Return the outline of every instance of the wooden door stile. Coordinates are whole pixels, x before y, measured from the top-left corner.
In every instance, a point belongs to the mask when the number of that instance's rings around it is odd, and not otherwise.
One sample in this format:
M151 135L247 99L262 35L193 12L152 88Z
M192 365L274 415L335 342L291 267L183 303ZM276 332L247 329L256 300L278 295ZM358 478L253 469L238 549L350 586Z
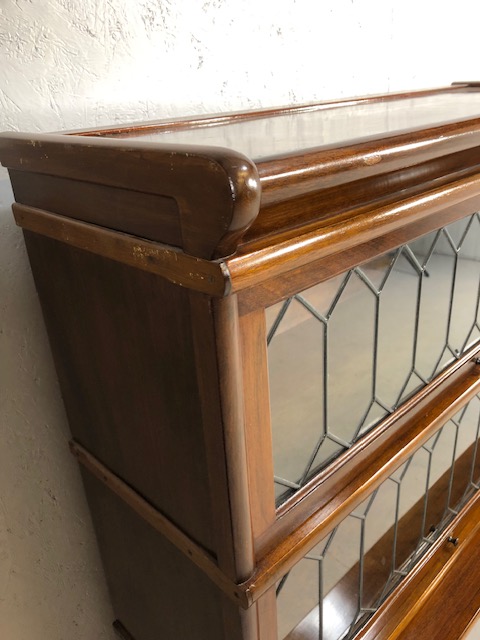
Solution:
M276 521L272 443L270 415L270 397L269 392L265 312L260 309L239 319L242 359L246 442L249 495L251 510L251 523L255 558L258 559L260 551L259 544L263 536ZM271 587L258 601L260 640L277 640L277 617L275 588Z

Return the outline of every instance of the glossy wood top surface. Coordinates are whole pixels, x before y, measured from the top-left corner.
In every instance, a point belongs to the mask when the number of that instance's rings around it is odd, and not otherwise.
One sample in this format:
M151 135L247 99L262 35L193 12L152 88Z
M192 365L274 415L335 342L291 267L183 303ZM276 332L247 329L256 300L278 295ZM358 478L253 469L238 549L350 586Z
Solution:
M9 168L20 204L88 222L181 249L187 255L209 260L227 257L233 289L239 290L309 262L373 239L468 200L475 211L480 200L480 84L472 83L438 89L276 109L134 124L95 130L48 134L6 133L0 135L0 162ZM77 229L83 239L88 231Z
M403 94L279 109L200 118L120 128L81 134L168 144L219 146L240 152L257 162L274 157L291 155L303 150L329 146L337 146L364 138L388 136L400 132L473 118L480 118L480 91L457 86L446 90Z

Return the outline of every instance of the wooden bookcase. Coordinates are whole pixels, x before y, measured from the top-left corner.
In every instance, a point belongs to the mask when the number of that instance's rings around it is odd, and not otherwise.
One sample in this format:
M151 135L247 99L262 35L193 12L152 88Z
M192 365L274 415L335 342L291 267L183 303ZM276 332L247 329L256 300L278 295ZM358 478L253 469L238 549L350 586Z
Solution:
M366 264L397 260L402 247L470 217L480 209L480 84L464 83L441 89L279 109L176 120L61 134L1 134L0 160L9 170L15 195L14 214L24 236L52 347L72 435L71 450L80 463L115 612L119 637L138 640L305 640L319 638L318 606L289 632L278 636L276 589L287 575L417 452L480 392L478 313L463 348L453 349L446 338L448 355L431 376L387 409L361 437L354 436L323 465L311 464L301 481L288 481L274 494L275 423L269 386L274 374L266 342L275 308L351 271L368 285ZM480 603L480 496L472 490L440 531L435 528L411 570L358 628L355 638L459 638L477 614ZM349 311L353 341L340 338L353 379L339 381L339 398L348 409L363 371L356 369L360 304ZM468 447L469 488L479 486L478 432ZM348 581L348 566L335 616L343 615L358 594ZM368 567L389 535L388 530L358 561ZM430 495L456 492L446 470ZM286 370L300 373L296 391L302 390L305 367L287 363ZM447 325L458 316L457 300L452 292ZM302 429L302 421L285 426L287 440ZM467 259L477 264L478 231ZM424 282L431 264L428 259L416 275ZM405 349L392 331L393 352ZM324 640L339 640L329 632L326 612ZM310 310L325 328L328 319ZM283 385L285 395L295 396L290 384ZM404 517L415 518L416 505Z

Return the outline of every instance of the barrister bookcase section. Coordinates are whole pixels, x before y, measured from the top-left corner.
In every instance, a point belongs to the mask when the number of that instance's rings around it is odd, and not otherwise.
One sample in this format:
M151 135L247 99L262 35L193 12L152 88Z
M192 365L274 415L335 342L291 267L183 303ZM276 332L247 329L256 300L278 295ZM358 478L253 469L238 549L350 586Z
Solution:
M378 640L401 638L459 639L475 620L480 604L480 83L464 82L445 88L271 109L175 119L53 134L1 133L0 160L9 171L15 197L13 213L24 234L72 434L70 449L80 464L116 616L114 628L123 640Z

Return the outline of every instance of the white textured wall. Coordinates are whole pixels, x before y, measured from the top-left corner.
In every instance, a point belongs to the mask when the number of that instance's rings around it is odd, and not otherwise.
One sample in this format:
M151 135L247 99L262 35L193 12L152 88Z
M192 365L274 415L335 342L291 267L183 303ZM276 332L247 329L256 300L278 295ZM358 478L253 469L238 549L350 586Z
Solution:
M19 0L0 0L0 129L45 130L76 128L125 120L272 105L349 95L449 84L453 80L478 79L478 2L462 0L447 5L432 1L356 0ZM0 639L14 640L111 640L111 613L77 469L67 450L67 429L38 304L19 231L13 225L9 209L12 198L5 171L0 169Z

